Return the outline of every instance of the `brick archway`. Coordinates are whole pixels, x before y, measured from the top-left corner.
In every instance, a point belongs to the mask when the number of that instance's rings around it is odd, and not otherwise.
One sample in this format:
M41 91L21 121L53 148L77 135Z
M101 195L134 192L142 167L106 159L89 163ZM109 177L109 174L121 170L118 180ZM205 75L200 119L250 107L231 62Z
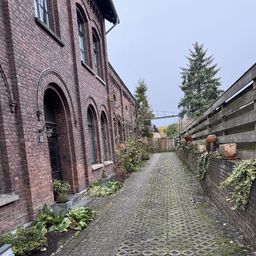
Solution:
M63 79L55 71L49 70L45 70L41 75L38 81L37 94L37 118L38 126L47 128L47 121L45 110L45 99L52 98L52 106L53 112L55 116L55 125L58 127L56 131L58 139L60 142L58 147L59 152L59 166L61 170L61 174L60 178L69 182L71 186L71 192L76 192L79 190L78 185L77 171L75 150L73 133L76 125L76 115L69 91ZM49 150L49 146L50 146L48 138L46 140L46 136L50 135L46 132L45 139L45 147L48 148L49 154L49 161L52 171L52 165L53 157Z

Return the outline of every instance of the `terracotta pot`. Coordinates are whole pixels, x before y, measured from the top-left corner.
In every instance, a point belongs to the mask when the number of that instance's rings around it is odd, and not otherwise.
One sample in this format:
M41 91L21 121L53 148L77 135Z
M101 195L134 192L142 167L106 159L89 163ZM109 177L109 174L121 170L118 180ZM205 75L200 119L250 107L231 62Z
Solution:
M226 158L230 158L231 159L235 157L236 157L237 151L237 144L235 143L231 143L229 144L221 144L219 147L219 151L222 157Z
M210 143L215 143L217 140L217 136L215 134L211 134L207 136L207 142Z
M192 136L189 134L187 132L184 136L185 141L187 142L192 141Z

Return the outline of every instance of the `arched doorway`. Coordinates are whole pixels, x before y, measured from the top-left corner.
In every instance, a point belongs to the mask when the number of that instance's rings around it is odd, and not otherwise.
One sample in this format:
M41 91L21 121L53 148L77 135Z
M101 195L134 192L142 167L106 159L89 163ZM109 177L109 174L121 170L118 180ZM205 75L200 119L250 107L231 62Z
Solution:
M53 179L64 180L69 181L70 184L72 184L72 176L71 172L72 168L71 163L70 145L69 140L70 137L68 133L69 129L68 130L69 112L64 103L63 98L53 85L45 91L44 100L44 105L45 121L46 131L48 142L49 153L51 169Z

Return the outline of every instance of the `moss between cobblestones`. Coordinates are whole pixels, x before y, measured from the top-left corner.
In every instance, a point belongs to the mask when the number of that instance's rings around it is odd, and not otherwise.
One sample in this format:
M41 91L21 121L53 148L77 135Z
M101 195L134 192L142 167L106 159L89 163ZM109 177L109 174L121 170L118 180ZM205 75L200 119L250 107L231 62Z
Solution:
M218 243L219 247L216 253L217 253L218 256L244 256L248 255L248 251L243 245L239 245L230 238L230 239L222 237L215 238L215 240ZM196 207L200 215L204 222L209 224L209 228L216 226L216 221L205 211L211 206L207 203L200 203L196 205ZM210 256L211 254L207 255Z

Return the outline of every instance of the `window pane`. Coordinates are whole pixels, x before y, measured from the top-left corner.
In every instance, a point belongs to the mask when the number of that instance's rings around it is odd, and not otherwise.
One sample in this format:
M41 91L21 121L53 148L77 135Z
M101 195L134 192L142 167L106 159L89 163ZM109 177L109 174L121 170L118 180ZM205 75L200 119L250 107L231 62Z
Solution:
M47 0L36 0L36 9L37 17L48 26L49 26L49 19L48 8L48 4Z
M97 74L99 74L99 70L98 55L98 43L96 38L95 37L94 35L93 40L93 63L94 69Z
M88 124L88 133L89 137L90 151L91 162L92 164L96 164L97 160L96 159L96 151L95 134L95 128L93 115L91 110L88 110L87 118Z
M88 60L86 48L85 31L85 22L79 10L77 10L77 15L78 31L79 43L80 51L80 55L81 61L88 64Z
M104 159L105 161L109 159L108 144L107 126L107 124L106 119L103 114L101 117L101 124L102 134L101 132L102 136L103 147L104 153Z

